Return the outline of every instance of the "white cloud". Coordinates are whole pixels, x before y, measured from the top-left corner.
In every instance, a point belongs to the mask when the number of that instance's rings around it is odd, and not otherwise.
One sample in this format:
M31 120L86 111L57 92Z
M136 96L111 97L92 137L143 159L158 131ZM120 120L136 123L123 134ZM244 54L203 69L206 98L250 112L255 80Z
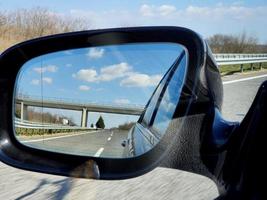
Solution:
M147 17L151 17L155 16L155 18L158 14L162 16L167 16L171 14L174 14L176 10L176 7L172 5L165 5L157 6L144 4L140 7L139 12L140 12L142 16Z
M99 75L98 80L103 81L108 81L116 79L122 77L126 76L130 71L131 71L132 67L128 65L128 63L123 62L118 64L108 66L101 68L100 73L101 71L100 77Z
M52 78L48 77L43 77L42 80L43 83L46 84L52 84L53 80ZM39 85L41 81L38 79L33 79L31 82L32 85Z
M90 87L85 85L80 85L79 88L79 90L84 91L89 91L90 89Z
M148 75L133 71L131 66L127 63L123 62L122 63L106 66L101 68L99 73L95 70L91 68L79 70L77 73L72 74L72 77L77 79L80 80L88 82L105 82L114 80L119 78L123 79L120 82L120 86L131 87L145 87L154 86L158 84L162 77L162 75Z
M121 86L132 87L143 87L156 86L158 84L162 77L161 75L152 75L150 76L146 74L142 74L136 73L137 74L132 74L126 78L121 81L120 84Z
M168 87L166 91L164 94L164 98L163 98L161 103L162 107L165 111L166 112L173 112L175 108L176 104L175 106L174 102L171 101L171 97ZM179 92L181 91L176 91Z
M41 80L35 79L34 78L31 82L31 84L35 85L39 85L40 81Z
M176 7L171 5L163 5L158 8L158 9L160 13L160 15L165 16L175 13L176 9Z
M145 4L140 7L139 11L143 18L149 17L158 18L161 22L165 19L167 20L171 18L176 20L176 24L172 25L179 25L179 19L186 19L195 20L201 18L205 18L206 20L215 19L219 19L223 21L231 19L248 19L252 16L258 18L259 13L264 14L263 12L267 9L267 7L260 6L258 7L247 7L243 6L240 2L235 2L230 5L225 5L221 3L217 4L214 6L196 6L190 5L184 9L178 9L173 5L162 5L158 6L150 5Z
M33 68L33 72L34 71L38 73L44 73L45 71L45 69L40 67L35 67L37 68Z
M154 6L150 6L150 5L145 4L140 7L140 12L142 16L151 16L149 17L154 16Z
M131 26L160 25L183 26L190 28L200 33L205 37L218 33L227 34L236 34L245 30L249 33L254 34L258 37L261 43L266 43L267 29L263 29L261 28L267 26L267 21L265 20L267 17L267 6L249 6L244 3L239 3L238 1L231 3L215 3L211 5L201 6L188 5L186 8L178 8L177 4L168 5L162 4L161 5L145 4L141 5L137 10L105 10L96 12L92 10L85 10L81 9L77 10L71 10L70 15L78 17L88 21L90 28L105 28L112 27Z
M46 70L46 71L51 72L56 72L58 68L56 67L58 66L52 65L48 65L46 68L45 66Z
M33 72L34 71L40 74L41 73L50 72L55 73L58 69L58 67L54 65L49 65L45 67L39 67L33 68Z
M114 100L114 103L119 104L129 104L130 102L130 100L126 99L118 99Z
M53 79L49 77L45 77L41 80L43 80L43 83L52 84L53 80Z
M76 74L72 74L72 77L76 78L76 79L88 82L93 82L97 81L97 74L96 70L92 69L88 68L90 69L83 69L79 70Z
M92 59L97 59L101 58L104 54L104 49L98 48L92 48L88 51L87 56Z
M261 10L258 6L258 8L253 8L245 7L238 5L225 6L223 5L218 5L214 7L207 7L209 6L204 7L196 6L188 6L184 12L183 11L183 15L190 18L191 19L197 19L195 18L204 19L212 19L224 21L224 20L249 19L249 18L257 15L257 12L261 12Z
M130 66L126 63L122 62L122 63L106 66L101 68L100 70L100 74L98 75L97 71L93 69L90 68L86 69L82 69L80 70L76 73L72 75L76 79L88 82L93 82L110 81L119 78L127 76L127 74L131 73L131 66Z

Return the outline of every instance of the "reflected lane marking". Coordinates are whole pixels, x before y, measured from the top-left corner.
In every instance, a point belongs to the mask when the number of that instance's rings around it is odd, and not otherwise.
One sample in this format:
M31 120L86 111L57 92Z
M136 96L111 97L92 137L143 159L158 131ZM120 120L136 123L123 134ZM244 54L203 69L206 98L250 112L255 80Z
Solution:
M255 79L260 78L267 77L267 74L263 74L265 75L262 75L251 77L239 79L230 81L227 81L223 82L223 85L234 83L243 81Z
M111 137L109 137L108 140L109 142L111 139Z
M94 155L94 157L99 157L103 151L105 149L102 147L99 149L98 150Z

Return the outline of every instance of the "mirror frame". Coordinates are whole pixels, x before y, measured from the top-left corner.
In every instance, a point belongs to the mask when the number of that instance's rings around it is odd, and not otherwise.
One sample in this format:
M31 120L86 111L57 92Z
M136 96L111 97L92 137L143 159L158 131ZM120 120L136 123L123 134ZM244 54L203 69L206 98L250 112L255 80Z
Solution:
M0 74L0 94L0 160L7 164L15 167L33 171L66 176L101 179L124 179L138 176L150 171L159 165L165 151L164 143L159 142L154 148L141 156L130 158L107 158L72 155L35 149L26 146L17 141L14 134L15 131L13 122L14 116L14 100L13 98L17 74L24 63L33 58L44 54L77 48L90 47L95 47L103 45L110 45L136 43L167 42L181 44L188 50L188 69L185 82L193 90L201 91L208 99L212 99L208 91L207 82L204 70L208 54L206 50L207 47L205 41L196 33L188 29L179 27L136 27L132 28L119 28L76 32L54 35L35 39L18 44L10 48L0 55L0 65L2 70ZM220 100L213 99L216 106L220 107Z

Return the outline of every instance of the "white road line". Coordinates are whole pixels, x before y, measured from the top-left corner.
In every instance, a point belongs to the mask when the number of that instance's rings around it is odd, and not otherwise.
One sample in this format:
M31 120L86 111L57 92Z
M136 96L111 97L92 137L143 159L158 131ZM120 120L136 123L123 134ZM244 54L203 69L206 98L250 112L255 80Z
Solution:
M113 136L113 132L112 130L111 136Z
M99 157L104 150L104 148L102 147L99 149L98 150L94 155L94 157Z
M99 131L91 131L93 132L88 131L90 132L85 132L77 134L69 135L60 136L48 138L39 139L31 140L19 141L22 143L37 142L56 139L70 137L72 137L86 134L91 133L95 133Z
M109 137L108 140L109 142L111 139L111 137Z
M263 74L265 75L262 75L251 77L239 79L230 81L227 81L223 82L223 85L234 83L244 81L255 79L260 78L267 77L267 74Z

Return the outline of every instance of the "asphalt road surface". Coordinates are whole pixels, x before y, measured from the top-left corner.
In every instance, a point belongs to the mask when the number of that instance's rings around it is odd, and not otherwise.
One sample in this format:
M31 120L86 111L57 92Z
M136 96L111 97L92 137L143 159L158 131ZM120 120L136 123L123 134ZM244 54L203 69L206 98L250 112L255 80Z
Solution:
M241 121L244 117L251 105L260 85L266 80L267 80L267 71L263 72L265 73L257 72L255 74L233 75L234 76L225 77L224 80L224 99L222 113L225 118L226 119L232 121ZM253 75L260 78L251 79Z
M137 199L188 199L192 200L197 199L214 199L218 194L216 186L212 181L205 177L190 173L177 170L162 168L157 168L143 176L128 180L112 181L101 181L69 178L24 171L10 167L0 162L0 187L1 191L0 195L0 199L54 199L56 200L63 199L128 199L132 200ZM227 119L241 121L248 109L261 83L265 80L267 80L267 76L259 78L234 82L228 82L234 79L242 79L252 75L237 75L224 78L225 83L224 86L224 97L223 114Z
M129 131L117 130L99 130L97 131L93 131L83 132L76 134L68 135L57 137L48 137L37 139L32 139L34 140L29 139L25 141L21 140L24 144L35 148L49 150L59 152L72 154L89 156L102 157L122 158L123 156L124 147L121 144L123 140L126 140ZM68 148L71 146L73 148Z

